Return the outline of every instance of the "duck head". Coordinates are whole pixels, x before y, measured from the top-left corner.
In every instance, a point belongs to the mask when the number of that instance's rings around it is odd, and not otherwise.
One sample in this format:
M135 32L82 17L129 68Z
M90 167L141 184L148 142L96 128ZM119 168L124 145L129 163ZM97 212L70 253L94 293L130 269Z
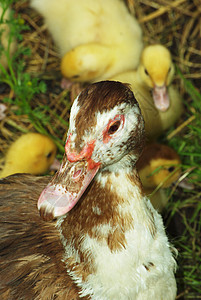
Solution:
M74 102L71 109L70 122L63 161L59 170L48 185L41 194L38 203L38 208L42 217L46 220L50 220L63 215L72 209L81 197L98 172L107 171L114 172L122 158L127 155L132 157L132 163L137 160L141 152L144 139L144 122L137 102L132 92L128 86L119 82L109 81L102 81L91 85L81 92Z
M174 74L174 67L169 50L165 47L161 45L151 45L144 48L141 57L141 61L138 70L140 76L144 84L148 86L152 91L154 103L157 109L161 111L165 111L169 108L170 104L170 100L168 94L167 88L171 82L173 78Z

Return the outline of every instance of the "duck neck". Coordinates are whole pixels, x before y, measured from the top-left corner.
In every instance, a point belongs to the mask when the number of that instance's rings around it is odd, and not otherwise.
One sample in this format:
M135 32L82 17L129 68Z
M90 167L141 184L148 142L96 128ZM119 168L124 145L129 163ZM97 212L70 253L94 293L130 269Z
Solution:
M69 241L72 235L74 238L73 245L77 248L76 235L80 240L80 234L87 235L94 239L107 243L111 251L120 249L126 245L125 232L133 230L136 224L140 224L140 226L154 234L155 230L152 209L143 194L141 184L136 169L132 167L134 166L135 157L129 154L116 163L103 169L95 178L91 185L88 188L74 209L69 212L65 217L59 219L57 223L64 243L65 245L64 239Z
M136 160L136 156L131 153L125 156L119 161L116 164L109 166L96 176L96 181L102 189L106 191L107 195L111 195L111 201L109 201L110 205L113 210L113 214L111 214L111 218L118 215L119 222L116 226L123 229L125 232L133 229L136 224L140 224L150 231L154 236L155 229L152 211L152 207L144 194L141 182L139 178L138 173L135 166ZM104 209L103 208L103 213L106 213Z
M106 191L108 195L112 195L115 202L123 204L127 205L135 199L135 201L141 201L143 195L141 183L135 167L136 157L133 155L129 154L124 156L121 160L114 164L108 166L101 171L103 172L98 173L95 179L102 189ZM112 207L116 209L117 205L114 203Z
M85 286L90 285L93 293L97 285L90 281L94 274L104 281L101 274L107 274L106 269L111 271L105 284L106 288L111 278L121 273L122 268L130 269L130 263L133 256L140 257L144 255L141 250L145 247L142 237L146 236L146 248L148 241L152 241L156 231L153 209L147 200L143 195L140 181L136 170L132 167L134 164L132 155L128 155L115 164L103 169L96 177L75 207L64 217L60 218L57 222L57 228L59 229L61 241L64 247L64 254L63 261L65 262L68 274L70 274L75 282L85 290ZM102 284L97 283L98 289L102 289ZM105 257L107 262L103 269L102 268ZM115 263L118 256L119 264ZM123 281L121 277L119 283Z

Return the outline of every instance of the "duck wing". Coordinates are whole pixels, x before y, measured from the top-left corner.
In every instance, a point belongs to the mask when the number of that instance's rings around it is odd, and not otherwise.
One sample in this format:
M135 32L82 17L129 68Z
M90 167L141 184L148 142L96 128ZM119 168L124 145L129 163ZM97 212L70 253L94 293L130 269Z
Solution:
M50 177L35 177L30 175L20 174L5 178L0 181L0 232L1 236L0 249L0 289L1 299L66 299L70 300L79 299L78 292L79 290L68 275L66 269L62 260L64 251L54 222L44 222L40 217L37 208L37 200L41 192L50 180Z

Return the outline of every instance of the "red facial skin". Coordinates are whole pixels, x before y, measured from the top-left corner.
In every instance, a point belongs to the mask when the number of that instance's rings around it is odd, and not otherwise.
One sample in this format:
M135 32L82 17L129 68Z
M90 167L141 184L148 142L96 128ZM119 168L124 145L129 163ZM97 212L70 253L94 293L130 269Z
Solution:
M67 157L70 162L75 162L77 161L84 160L84 159L88 161L88 169L90 170L94 168L95 167L100 165L100 163L98 163L94 162L91 158L94 148L95 140L92 141L88 143L83 147L82 151L78 154L76 152L70 151L70 143L71 135L73 134L70 134L67 141L65 146L65 150Z

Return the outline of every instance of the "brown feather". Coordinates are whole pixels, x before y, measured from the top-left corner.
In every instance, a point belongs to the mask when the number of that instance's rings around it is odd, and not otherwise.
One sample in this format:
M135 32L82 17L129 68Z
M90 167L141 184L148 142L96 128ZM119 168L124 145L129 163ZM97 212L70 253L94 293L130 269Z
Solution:
M1 299L39 299L51 299L74 300L80 298L78 294L79 290L66 272L66 267L62 261L63 247L60 241L58 231L55 227L54 222L44 222L40 217L37 208L37 200L40 193L49 181L50 177L36 177L29 175L14 175L2 180L0 186L0 228L1 238L0 251L1 255L0 260L0 289Z

